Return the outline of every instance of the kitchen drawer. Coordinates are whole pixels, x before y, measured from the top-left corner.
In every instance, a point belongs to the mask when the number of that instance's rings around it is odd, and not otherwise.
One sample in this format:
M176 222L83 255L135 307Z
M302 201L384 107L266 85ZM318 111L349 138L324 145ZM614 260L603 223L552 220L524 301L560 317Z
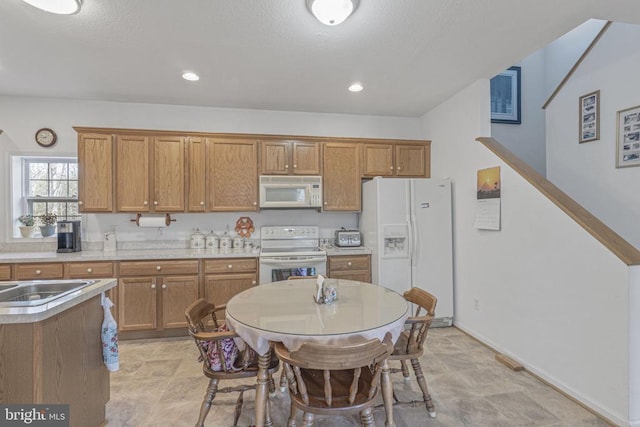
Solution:
M204 266L204 274L220 274L232 272L253 272L257 271L257 258L229 258L225 259L205 260Z
M66 271L65 276L72 279L85 278L103 278L114 277L114 266L112 262L83 262L81 263L68 263L65 265Z
M355 256L333 256L329 257L329 268L331 272L337 271L370 270L370 255L357 255Z
M39 264L16 264L15 269L15 280L48 279L63 279L63 263L41 263Z
M11 265L9 264L1 264L0 267L0 280L11 280Z
M120 262L119 271L119 277L134 276L169 275L179 275L198 274L198 260L164 260L160 261L130 261Z

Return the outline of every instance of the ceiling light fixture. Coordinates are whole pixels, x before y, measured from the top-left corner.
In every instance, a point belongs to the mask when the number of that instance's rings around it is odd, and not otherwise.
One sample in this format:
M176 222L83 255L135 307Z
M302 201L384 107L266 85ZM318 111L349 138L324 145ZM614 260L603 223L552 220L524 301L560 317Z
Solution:
M62 14L69 15L78 13L80 11L82 0L22 0L25 2L35 7L48 12L58 14Z
M322 23L326 25L333 26L340 24L350 16L355 10L359 4L359 0L306 0L307 7L314 16Z
M197 81L199 80L199 76L195 73L191 72L185 72L182 74L182 78L189 81Z
M357 83L357 82L351 84L348 89L351 92L359 92L363 90L363 86L361 83Z

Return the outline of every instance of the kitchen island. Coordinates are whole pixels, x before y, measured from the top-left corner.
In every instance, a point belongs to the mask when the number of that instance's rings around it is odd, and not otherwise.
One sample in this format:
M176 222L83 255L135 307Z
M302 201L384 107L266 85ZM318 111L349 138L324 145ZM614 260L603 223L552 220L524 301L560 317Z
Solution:
M101 294L117 285L116 278L97 280L91 285L42 305L30 307L0 307L0 403L29 404L69 404L71 426L101 426L105 420L105 406L109 398L109 373L102 360L101 327L103 319ZM8 285L13 282L1 282Z

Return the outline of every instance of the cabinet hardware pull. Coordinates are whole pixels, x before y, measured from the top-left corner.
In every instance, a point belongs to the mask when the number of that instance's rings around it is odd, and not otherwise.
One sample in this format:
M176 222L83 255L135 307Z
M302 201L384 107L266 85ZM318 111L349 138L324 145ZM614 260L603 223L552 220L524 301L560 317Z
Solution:
M204 206L205 202L204 204L204 201L201 201L200 204L200 206Z
M252 282L252 285L256 285L256 281L254 279Z
M166 283L165 285L164 283L162 286L162 289L166 289L167 287Z
M156 288L156 284L154 282L152 285L151 283L151 288L154 289Z
M36 275L40 275L41 274L41 270L36 270L35 273Z
M232 264L229 264L228 267L228 269L232 269L233 268Z
M399 166L398 165L397 170L400 170L402 168Z
M257 204L258 203L254 201L253 204L253 206L256 206Z
M352 262L348 262L347 264L348 266L352 266Z
M329 203L325 201L324 204L325 206Z
M148 205L148 201L145 200L143 203L145 206Z
M163 268L159 265L157 267L156 265L156 270L159 271Z
M289 167L289 165L285 165L285 169L288 169Z
M78 201L79 206L80 205L83 205L83 201Z
M154 201L154 205L158 206L156 205L158 205L158 201Z
M295 163L293 166L294 169L298 167L297 166Z
M393 170L395 168L392 166L390 166L390 170Z
M90 273L94 272L93 271L93 269L91 268L87 268L87 272Z

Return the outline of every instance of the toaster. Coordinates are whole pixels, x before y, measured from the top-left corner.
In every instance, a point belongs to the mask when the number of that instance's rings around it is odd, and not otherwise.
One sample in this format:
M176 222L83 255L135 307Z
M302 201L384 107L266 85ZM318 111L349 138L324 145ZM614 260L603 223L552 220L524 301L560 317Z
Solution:
M335 231L335 246L340 247L357 247L361 246L362 242L361 237L361 233L357 230L349 230L344 229Z

